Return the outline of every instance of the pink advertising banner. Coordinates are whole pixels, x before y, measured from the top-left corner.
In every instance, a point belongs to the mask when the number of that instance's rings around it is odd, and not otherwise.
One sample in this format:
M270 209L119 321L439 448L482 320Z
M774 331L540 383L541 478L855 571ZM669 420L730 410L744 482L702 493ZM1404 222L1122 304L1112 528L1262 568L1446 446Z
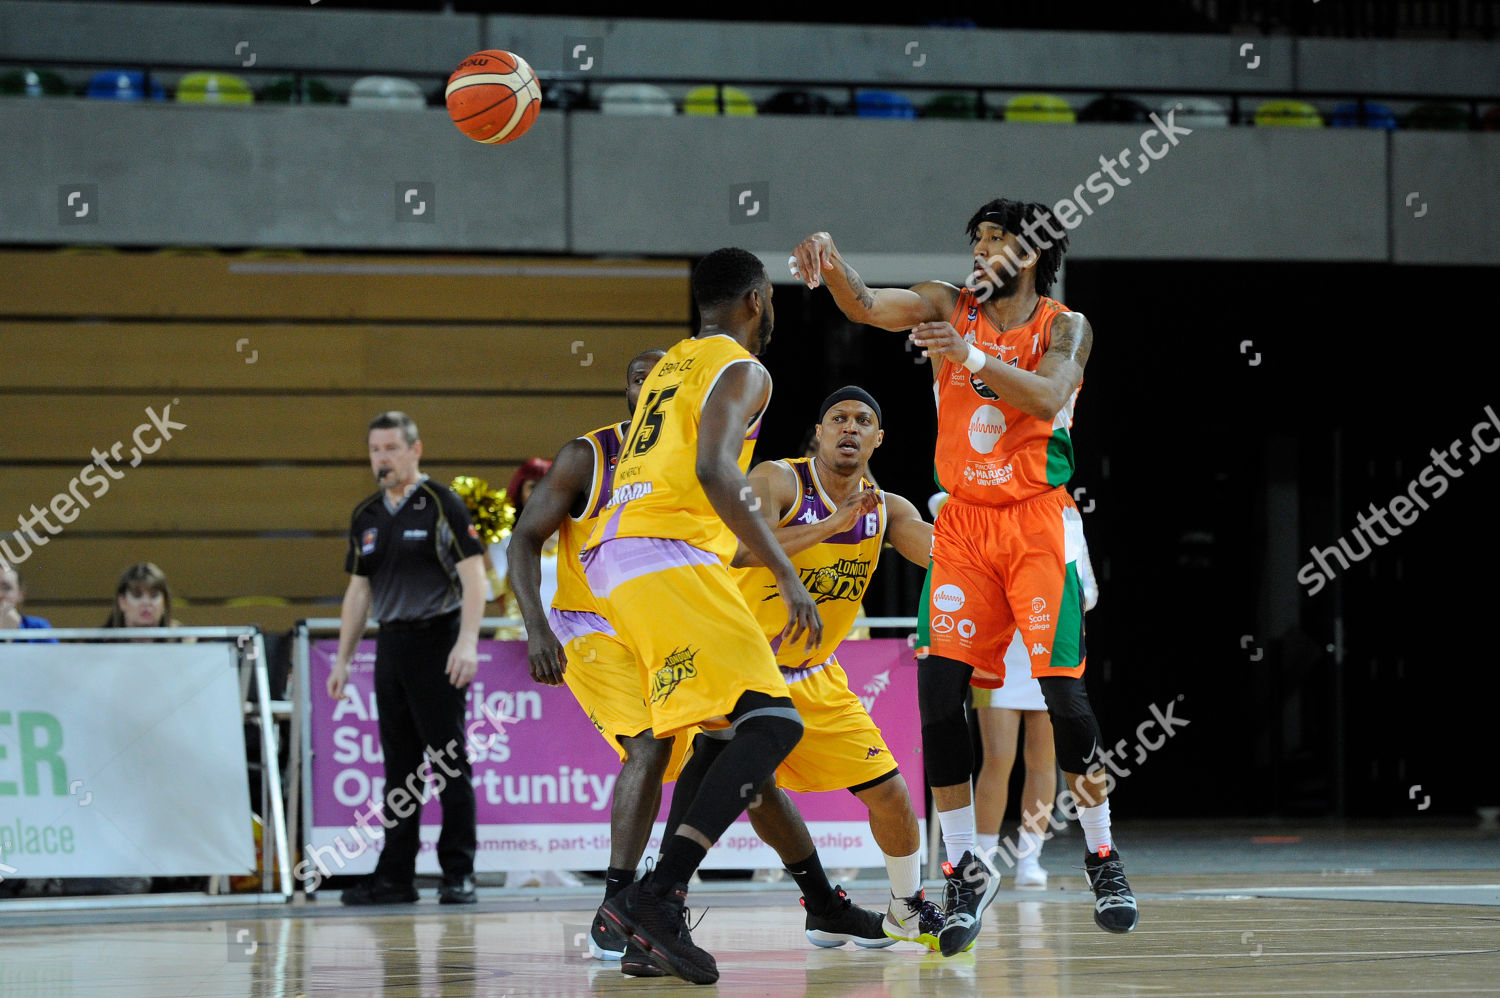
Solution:
M467 750L474 766L479 847L475 867L481 871L554 869L595 870L608 866L610 803L621 762L565 687L547 687L531 681L523 641L480 641L480 666L469 697ZM332 640L312 643L308 677L313 695L308 716L312 741L309 863L327 875L370 872L383 840L364 830L382 831L378 819L371 820L383 792L384 779L373 685L374 641L362 642L352 663L346 699L334 703L324 691L338 645ZM923 801L915 660L904 640L847 641L837 652L852 688L866 704L908 781L920 816ZM828 867L880 866L883 858L869 831L867 810L852 794L792 794ZM743 818L729 829L709 855L705 868L762 868L781 864ZM419 872L438 873L435 851L441 809L435 797L423 806ZM647 853L655 854L663 826L659 820ZM665 819L672 786L667 786L659 818Z

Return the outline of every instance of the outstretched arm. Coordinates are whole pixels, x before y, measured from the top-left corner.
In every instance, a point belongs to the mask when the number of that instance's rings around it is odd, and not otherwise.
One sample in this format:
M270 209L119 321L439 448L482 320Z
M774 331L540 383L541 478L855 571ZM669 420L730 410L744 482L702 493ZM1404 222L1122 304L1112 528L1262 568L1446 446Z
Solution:
M547 621L547 608L542 605L540 593L540 551L547 538L559 529L581 495L586 495L592 482L594 458L592 447L582 439L574 439L564 445L546 474L537 483L513 529L508 549L510 580L517 604L526 626L529 660L533 679L548 686L561 684L567 657Z
M854 269L844 260L828 232L817 232L804 239L794 250L795 272L811 289L825 283L843 313L853 321L892 331L907 330L922 322L943 320L950 315L958 300L959 290L952 285L936 281L923 282L908 289L869 289Z
M933 525L922 518L912 503L903 497L886 492L887 518L886 538L904 558L925 569L931 560Z
M1029 415L1049 421L1064 407L1082 382L1084 369L1092 348L1093 334L1090 325L1081 313L1065 312L1057 315L1052 324L1050 344L1034 372L1022 370L993 357L985 357L983 365L976 373L1001 399ZM936 362L945 356L956 364L964 364L970 347L948 322L926 322L913 329L909 338Z
M788 611L788 622L780 637L789 642L806 633L809 651L821 641L822 623L814 603L757 505L755 491L737 462L750 421L766 404L770 387L769 376L759 364L735 363L725 369L704 404L699 427L696 473L705 494L714 509L747 550L771 570Z
M859 517L875 511L878 501L878 493L867 489L856 492L831 515L815 523L794 523L783 526L777 526L792 508L798 497L797 479L787 466L777 461L763 462L751 471L749 480L761 502L760 511L771 527L777 542L789 557L808 549L854 526ZM741 543L731 563L732 567L761 566L761 562Z

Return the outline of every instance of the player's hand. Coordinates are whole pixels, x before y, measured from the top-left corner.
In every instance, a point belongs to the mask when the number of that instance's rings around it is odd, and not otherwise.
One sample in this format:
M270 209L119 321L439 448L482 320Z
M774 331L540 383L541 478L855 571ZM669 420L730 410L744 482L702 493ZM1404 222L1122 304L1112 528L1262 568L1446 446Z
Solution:
M777 580L778 591L788 611L788 621L780 636L781 643L785 644L796 641L799 636L806 634L804 647L808 651L815 649L821 641L823 625L814 600L796 574L792 573Z
M969 345L949 322L924 322L913 328L909 335L909 340L922 349L922 357L944 356L956 364L962 364L968 355Z
M346 688L349 672L348 663L335 662L327 681L327 690L330 697L336 701L344 699L346 695Z
M879 504L879 492L866 488L856 492L843 502L830 518L831 535L841 533L854 527L861 517L875 512Z
M478 659L477 652L477 638L460 636L450 653L445 673L454 687L461 689L466 687L472 680L477 672Z
M817 288L821 283L822 270L833 267L837 251L830 234L826 232L817 232L807 237L795 247L789 261L789 268L793 277L804 282L809 289Z
M532 680L545 685L554 686L563 684L567 661L564 650L554 633L545 622L540 622L535 626L528 625L528 657Z

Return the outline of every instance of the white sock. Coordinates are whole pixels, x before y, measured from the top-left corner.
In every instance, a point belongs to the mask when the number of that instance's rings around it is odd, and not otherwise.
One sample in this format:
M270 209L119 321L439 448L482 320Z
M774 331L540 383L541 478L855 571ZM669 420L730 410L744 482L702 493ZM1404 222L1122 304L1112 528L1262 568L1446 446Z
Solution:
M1017 852L1018 860L1029 864L1033 864L1039 861L1044 839L1040 835L1023 828L1019 831L1017 843Z
M1109 800L1095 807L1078 806L1079 821L1085 835L1086 847L1089 852L1097 855L1101 847L1112 847Z
M887 854L883 854L891 885L891 893L894 898L908 898L914 896L922 889L920 865L921 851L919 850L908 856L898 857Z
M974 810L972 803L962 808L938 812L942 834L948 862L956 866L962 858L965 852L973 851L976 846L976 828Z
M987 855L992 855L999 844L999 833L992 834L976 833L976 841L980 851Z

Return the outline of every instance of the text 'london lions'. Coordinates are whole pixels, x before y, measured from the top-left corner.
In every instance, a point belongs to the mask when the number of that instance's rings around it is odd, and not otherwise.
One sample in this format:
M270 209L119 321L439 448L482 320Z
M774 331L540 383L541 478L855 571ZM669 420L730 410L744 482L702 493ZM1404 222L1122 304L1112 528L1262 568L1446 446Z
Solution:
M656 703L664 703L682 681L697 676L694 661L697 651L688 646L682 649L673 651L667 657L663 666L653 675L651 687L651 702Z
M862 599L869 580L871 565L869 559L840 559L831 565L800 569L801 582L819 604L834 600L858 601ZM765 602L778 597L778 591L774 584L766 587L766 593L761 602Z

